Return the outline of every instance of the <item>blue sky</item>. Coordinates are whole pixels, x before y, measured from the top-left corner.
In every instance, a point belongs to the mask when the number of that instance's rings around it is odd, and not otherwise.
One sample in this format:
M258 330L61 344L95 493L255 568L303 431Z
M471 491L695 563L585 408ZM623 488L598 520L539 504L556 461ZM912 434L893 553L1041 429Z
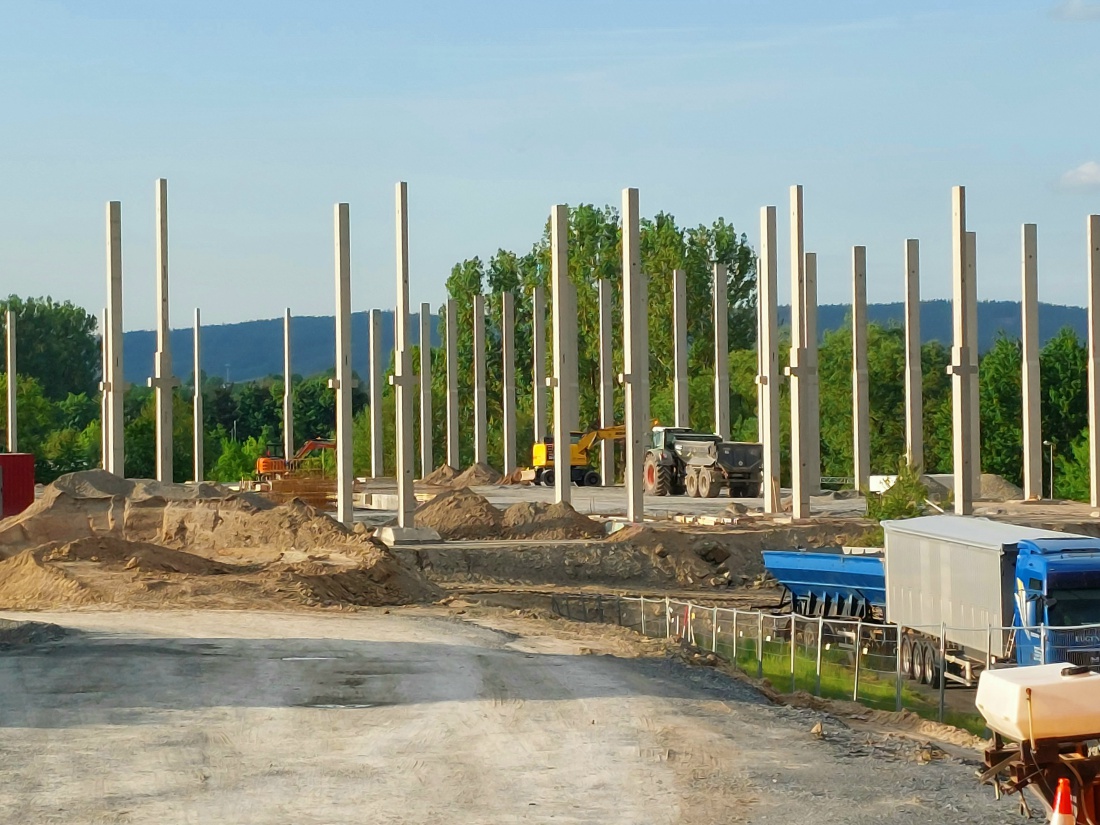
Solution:
M390 307L394 299L393 183L409 181L412 300L440 303L451 264L504 247L525 251L537 237L553 203L619 203L623 186L638 186L643 215L666 210L688 225L726 216L757 246L761 205L779 207L781 300L788 294L787 201L790 184L805 185L807 250L818 252L821 302L850 301L850 246L867 245L870 301L901 300L903 239L921 238L924 297L950 296L950 186L967 185L970 228L977 232L980 297L1019 299L1020 223L1039 224L1040 299L1054 303L1085 304L1085 216L1100 211L1100 1L998 2L652 2L328 2L8 2L0 2L0 291L69 298L97 313L104 302L104 202L122 201L126 328L149 328L154 322L153 181L169 178L172 323L185 327L199 305L207 324L276 316L288 305L297 314L331 314L333 305L332 204L351 202L354 308Z

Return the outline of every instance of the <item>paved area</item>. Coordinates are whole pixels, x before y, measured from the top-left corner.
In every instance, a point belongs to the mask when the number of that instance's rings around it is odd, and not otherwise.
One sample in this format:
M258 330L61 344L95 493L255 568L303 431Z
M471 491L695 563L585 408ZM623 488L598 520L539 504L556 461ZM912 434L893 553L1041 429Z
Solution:
M31 615L71 629L62 639L19 645L0 654L0 821L16 823L447 823L453 825L530 822L607 823L1002 823L1013 808L975 785L976 754L941 754L899 737L854 731L813 711L771 706L749 688L712 671L661 658L601 656L599 643L504 632L425 610L355 614L235 612L90 612ZM823 719L824 739L810 732Z

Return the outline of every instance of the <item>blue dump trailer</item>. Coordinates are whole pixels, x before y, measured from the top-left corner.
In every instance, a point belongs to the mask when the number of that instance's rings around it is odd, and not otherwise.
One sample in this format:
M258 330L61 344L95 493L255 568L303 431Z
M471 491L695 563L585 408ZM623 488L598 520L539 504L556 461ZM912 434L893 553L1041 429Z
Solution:
M1021 665L1066 662L1100 669L1100 539L973 518L944 515L884 522L885 546L882 556L815 552L764 552L765 567L785 589L792 611L805 616L854 620L900 627L902 668L915 680L931 684L939 680L941 635L946 645L941 661L945 678L968 685L975 684L979 673L987 664L1010 663Z

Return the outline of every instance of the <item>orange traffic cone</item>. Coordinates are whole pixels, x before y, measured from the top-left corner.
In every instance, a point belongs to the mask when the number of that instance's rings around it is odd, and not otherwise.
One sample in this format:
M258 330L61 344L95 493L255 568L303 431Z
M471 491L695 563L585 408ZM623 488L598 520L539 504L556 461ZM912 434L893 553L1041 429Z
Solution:
M1057 787L1050 825L1075 825L1076 819L1072 810L1072 805L1070 784L1068 778L1059 778Z

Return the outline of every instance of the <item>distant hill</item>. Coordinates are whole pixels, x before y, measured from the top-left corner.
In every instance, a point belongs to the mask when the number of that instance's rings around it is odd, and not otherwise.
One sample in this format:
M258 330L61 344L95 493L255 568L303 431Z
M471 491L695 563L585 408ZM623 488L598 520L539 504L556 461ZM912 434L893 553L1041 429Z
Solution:
M282 373L282 318L203 327L203 368L209 375L228 376L231 381L240 382ZM306 376L333 369L335 324L333 316L304 316L292 318L293 372ZM1019 337L1021 324L1019 302L989 301L978 303L979 348L988 350L1000 331L1010 337ZM142 386L151 374L155 345L154 331L135 331L124 333L125 379ZM1066 325L1072 328L1084 339L1087 329L1087 313L1084 308L1046 304L1039 305L1040 343L1044 343ZM949 345L952 337L951 302L935 300L922 302L921 329L923 341L938 340ZM361 376L367 376L368 354L368 313L362 312L352 315L353 369ZM186 381L192 371L192 338L190 329L175 329L171 335L175 374ZM842 303L819 306L819 332L840 327L846 323L851 307ZM869 320L883 324L903 322L903 303L870 304L868 311ZM383 312L383 337L384 362L388 363L394 342L393 312ZM433 315L432 328L433 345L439 346L438 318ZM778 310L780 325L789 324L789 306ZM410 320L410 330L417 331L420 319L414 313Z
M1011 338L1019 338L1021 333L1021 306L1019 302L1003 301L980 301L978 307L979 349L985 351L991 347L1000 332ZM1082 340L1087 334L1087 312L1086 308L1041 303L1039 307L1039 337L1041 346L1066 326L1073 328ZM935 340L950 346L952 339L952 306L949 300L922 301L921 310L921 337L924 342ZM819 335L849 323L850 304L830 304L819 306ZM900 302L868 305L868 319L881 324L895 323L901 325L904 320L904 305ZM779 325L790 324L790 307L778 307Z
M202 369L210 376L228 376L230 381L239 382L283 374L283 318L202 327ZM333 316L298 316L291 320L292 368L295 374L309 376L333 369L335 358L335 320ZM124 333L124 371L127 382L144 385L152 371L157 339L154 331L132 331ZM366 311L352 314L352 369L363 377L368 375L369 320ZM192 374L193 358L192 329L172 329L171 339L174 373L186 382ZM384 363L388 363L394 344L394 312L382 312L382 342ZM410 315L410 329L414 342L419 334L419 313ZM432 317L432 345L439 345L438 318Z

